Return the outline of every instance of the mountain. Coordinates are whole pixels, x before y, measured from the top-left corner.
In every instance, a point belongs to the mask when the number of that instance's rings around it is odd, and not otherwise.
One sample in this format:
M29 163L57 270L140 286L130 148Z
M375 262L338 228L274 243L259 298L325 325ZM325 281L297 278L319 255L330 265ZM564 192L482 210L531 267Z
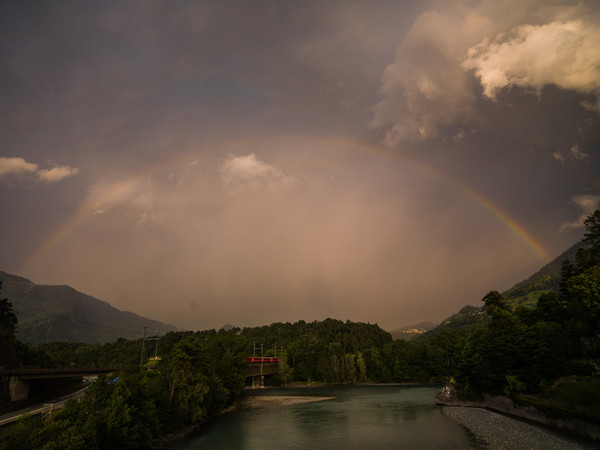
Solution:
M482 308L474 306L468 305L463 307L460 311L443 320L438 326L417 337L425 341L431 339L440 333L450 331L460 331L469 334L478 328L483 328L486 324L488 319L482 312Z
M394 340L398 339L402 339L407 341L415 338L438 326L439 325L432 322L422 322L417 324L407 326L397 329L390 331L391 336Z
M141 338L146 326L148 333L178 331L175 326L149 319L127 311L120 311L109 304L64 285L38 285L27 279L0 271L0 281L2 281L1 298L8 298L18 319L17 338L23 342L34 345L40 343L60 341L90 343L88 344L104 343L114 341L121 337L130 339Z
M577 251L581 247L586 247L583 242L578 242L528 278L516 284L511 288L501 293L513 308L520 305L529 306L535 306L540 296L545 293L552 292L557 293L560 281L562 264L566 259L574 263ZM422 336L425 340L429 339L442 332L453 330L461 330L469 333L478 328L484 327L488 319L482 312L482 307L468 306L464 307L457 313L443 320L440 325L416 337Z
M532 306L536 304L538 299L541 294L549 292L558 293L558 289L560 281L562 264L566 260L574 262L576 257L577 251L580 247L586 247L583 242L578 242L549 263L544 266L537 272L527 279L516 284L513 287L502 293L503 295L513 307L520 305Z

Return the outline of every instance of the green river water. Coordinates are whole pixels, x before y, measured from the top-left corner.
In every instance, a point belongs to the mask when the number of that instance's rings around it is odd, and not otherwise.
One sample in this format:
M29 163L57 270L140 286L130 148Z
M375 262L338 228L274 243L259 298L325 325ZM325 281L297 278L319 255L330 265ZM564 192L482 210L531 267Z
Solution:
M258 408L246 409L227 414L203 428L201 433L174 447L179 450L190 449L390 449L463 449L474 448L476 444L467 430L442 414L433 401L438 388L426 386L350 386L346 387L320 387L262 391L254 395L279 396L283 395L336 397L332 400L283 406L270 405Z

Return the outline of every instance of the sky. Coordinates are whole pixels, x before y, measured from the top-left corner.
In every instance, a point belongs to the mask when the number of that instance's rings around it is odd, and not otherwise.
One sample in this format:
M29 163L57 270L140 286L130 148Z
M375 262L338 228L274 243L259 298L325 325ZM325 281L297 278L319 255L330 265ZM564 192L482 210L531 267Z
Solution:
M529 276L583 237L583 219L600 206L600 5L594 1L531 0L359 1L121 1L1 2L0 11L0 270L26 277L39 284L66 284L119 308L190 330L328 318L376 323L388 330L423 321L439 322L468 304L478 305L489 290L504 290Z

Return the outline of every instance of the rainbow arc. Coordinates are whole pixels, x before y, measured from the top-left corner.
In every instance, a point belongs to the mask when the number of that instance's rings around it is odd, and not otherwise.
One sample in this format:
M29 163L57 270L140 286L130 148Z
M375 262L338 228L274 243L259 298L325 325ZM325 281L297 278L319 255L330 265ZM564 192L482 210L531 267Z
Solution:
M310 143L343 145L363 151L377 154L383 157L399 159L412 165L455 188L466 195L501 221L545 262L550 262L549 253L540 242L535 239L527 230L491 201L473 190L463 183L432 167L414 159L404 154L382 149L365 144L334 138L309 138L305 137L297 138L285 138L278 137L269 139L273 141L284 140L288 142L293 139ZM93 216L102 204L107 203L159 171L184 161L194 159L194 154L183 154L149 168L114 186L98 198L80 207L75 214L48 236L44 242L32 253L23 266L20 273L25 274L40 261L60 242L64 239L87 218ZM220 148L247 149L252 142L258 142L265 143L263 139L228 142Z

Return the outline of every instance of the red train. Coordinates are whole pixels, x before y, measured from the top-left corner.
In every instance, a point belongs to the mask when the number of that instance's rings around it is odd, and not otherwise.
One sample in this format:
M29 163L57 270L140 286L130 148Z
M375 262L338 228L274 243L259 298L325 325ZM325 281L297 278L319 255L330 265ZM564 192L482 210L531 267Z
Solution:
M246 360L249 363L274 363L279 362L279 358L275 357L247 357Z

